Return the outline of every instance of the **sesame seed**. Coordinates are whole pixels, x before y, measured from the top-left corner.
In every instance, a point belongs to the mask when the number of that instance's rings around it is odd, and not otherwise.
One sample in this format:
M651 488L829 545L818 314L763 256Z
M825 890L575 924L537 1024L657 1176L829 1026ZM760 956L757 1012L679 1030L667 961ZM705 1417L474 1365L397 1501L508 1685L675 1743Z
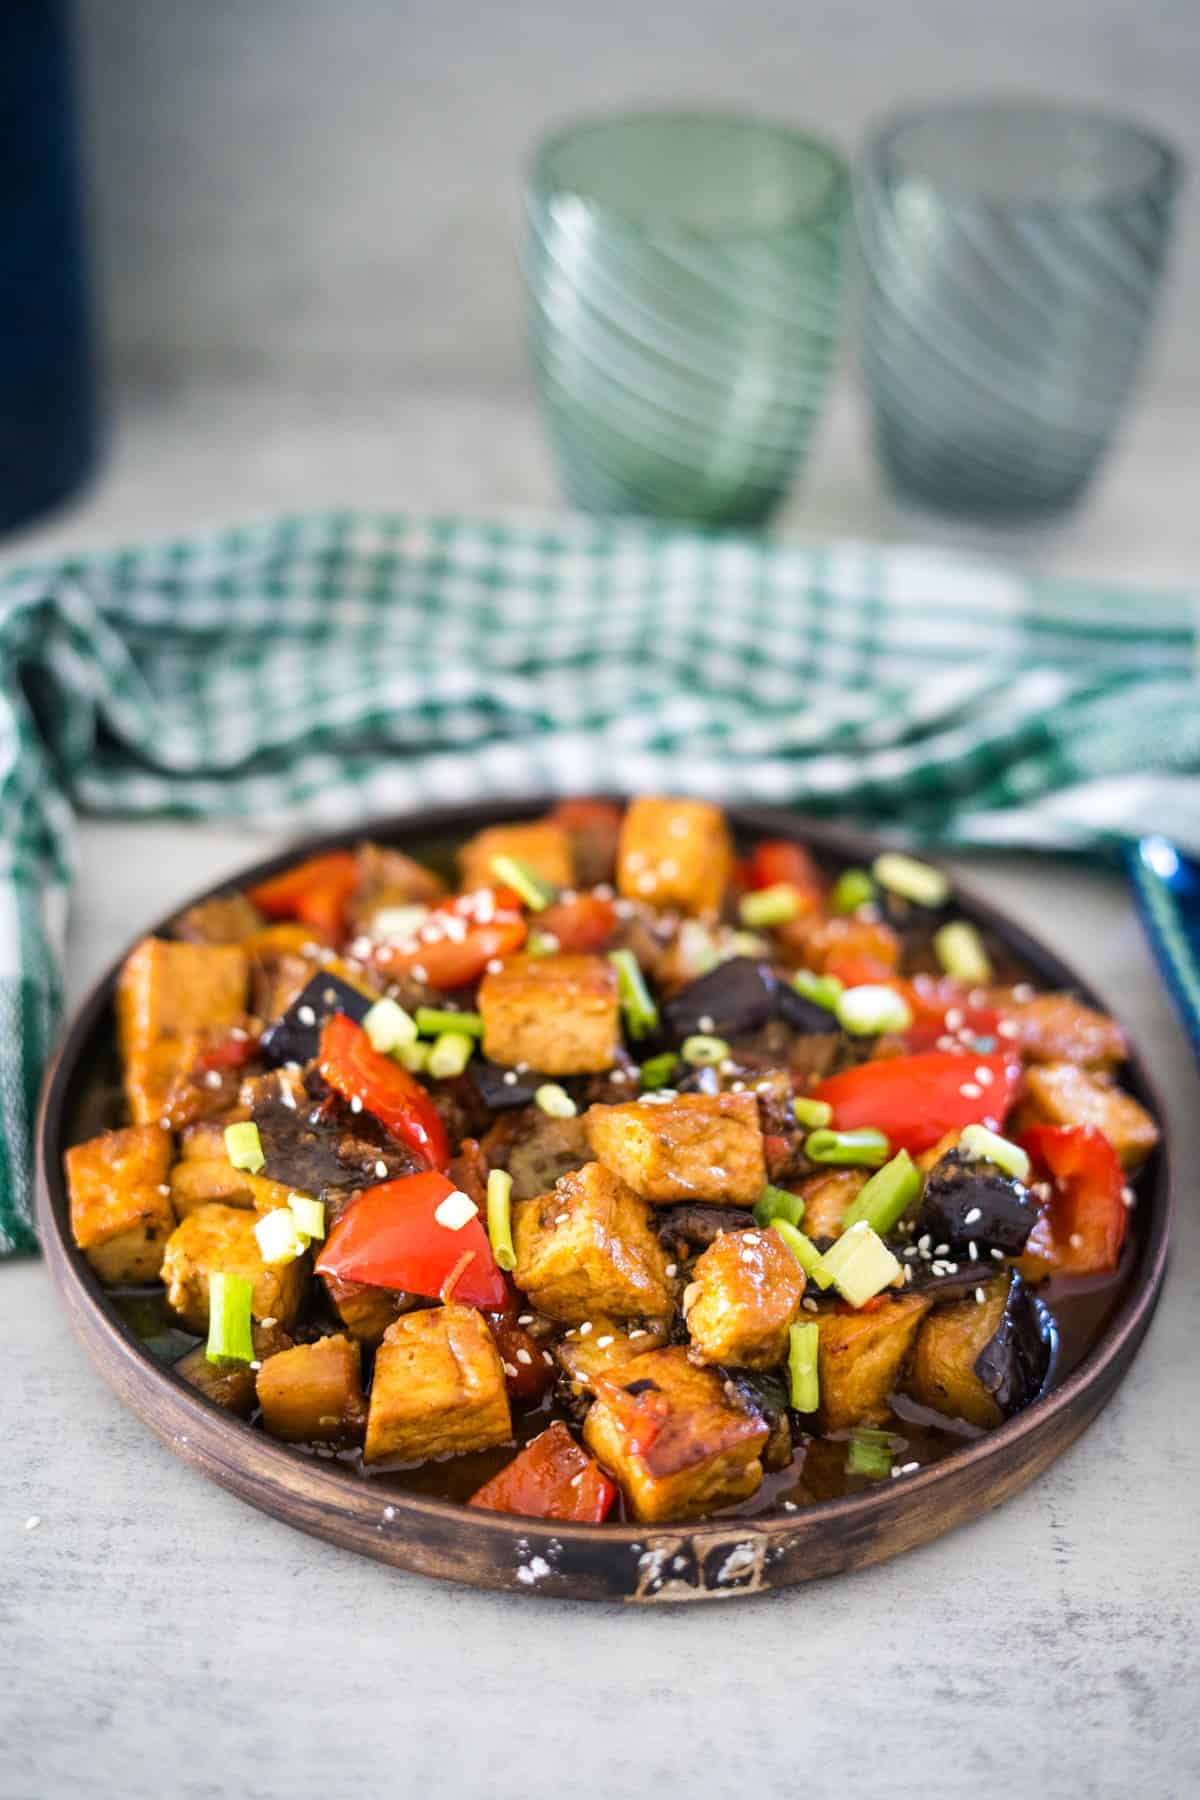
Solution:
M818 1311L818 1306L816 1301L810 1297L805 1296L802 1301L802 1306L810 1312L814 1312Z
M636 1328L629 1331L628 1336L631 1341L648 1334L643 1328Z
M602 900L612 900L614 897L614 891L611 885L607 883L600 883L595 886L592 891L595 897Z
M501 972L504 966L502 960L498 958L490 958L486 965L486 971L491 974L497 974Z
M382 1180L388 1175L388 1167L386 1162L382 1159L378 1159L375 1164L374 1169L375 1174Z
M1027 1004L1035 998L1035 991L1031 984L1024 982L1016 985L1012 990L1014 1000L1021 1004Z
M524 1326L532 1323L535 1316L531 1313L525 1313L517 1316L517 1324Z
M158 1188L160 1195L169 1196L171 1191L169 1183L161 1183Z
M931 1271L934 1276L941 1276L947 1273L949 1269L949 1265L940 1260L934 1260L931 1265Z
M361 1113L363 1109L363 1103L361 1098L358 1094L351 1096L350 1103L349 1102L351 1111L356 1114Z
M515 1379L518 1375L519 1371L515 1365L505 1361L503 1364L504 1374L510 1379Z
M935 1246L934 1253L936 1256L943 1257L949 1255L949 1246L946 1242Z
M544 1363L549 1366L553 1366L554 1359L550 1352L543 1350L542 1353Z
M581 1323L578 1329L579 1336L583 1337L589 1334L593 1328L591 1320Z
M682 1301L682 1310L686 1314L700 1294L701 1290L700 1283L693 1281L685 1288Z
M25 1531L31 1531L36 1529L40 1526L41 1520L40 1515L35 1514L28 1517L25 1522Z
M752 1266L756 1260L753 1250L747 1249L743 1249L740 1253L740 1259L744 1264Z
M740 1093L745 1091L746 1083L741 1080L736 1080L731 1083L731 1091L735 1093Z
M923 1251L928 1251L931 1246L931 1238L929 1234L923 1234L918 1240L918 1248Z
M982 1087L987 1087L993 1084L994 1078L993 1071L985 1065L979 1065L974 1072L975 1079Z
M396 1510L394 1506L388 1504L383 1511L383 1519L390 1523L396 1517Z
M993 1259L1002 1262L1004 1259L1004 1252L998 1248L994 1247L990 1249L990 1254Z
M974 1296L977 1303L981 1305L985 1303L986 1296L985 1291L982 1287L976 1287Z
M622 898L615 901L614 908L617 917L623 920L629 919L635 913L635 905L630 899Z
M1082 1234L1078 1233L1071 1233L1068 1241L1071 1248L1076 1249L1082 1248L1084 1240Z
M307 1026L313 1026L316 1022L316 1015L312 1005L304 1004L297 1009L297 1018L300 1024Z
M502 1078L504 1084L510 1086L515 1086L518 1081L518 1076L515 1070L506 1070Z
M981 1097L983 1089L976 1083L969 1082L961 1084L959 1092L962 1097L973 1099Z
M567 1222L570 1216L569 1212L564 1211L555 1216L555 1223L557 1224Z
M1121 1195L1122 1202L1126 1209L1132 1209L1136 1203L1136 1196L1132 1187L1127 1185L1122 1188Z
M426 983L428 979L426 966L422 965L414 964L411 971L414 980L422 984Z
M632 871L643 867L646 860L646 852L636 849L628 851L624 859L626 868Z
M958 1031L964 1024L964 1014L960 1008L949 1008L945 1015L945 1025L949 1031Z
M653 893L658 885L658 875L652 871L646 871L637 877L636 886L639 893L648 894Z
M943 1051L954 1051L957 1047L957 1040L952 1036L944 1034L937 1038L936 1043L936 1048Z
M1007 1020L1001 1020L997 1025L996 1029L998 1035L1010 1040L1018 1038L1020 1034L1020 1027L1015 1021Z
M603 1349L612 1345L615 1340L613 1334L606 1334L596 1339L597 1347Z
M205 1085L211 1089L216 1089L220 1088L222 1080L220 1072L215 1068L205 1072Z
M521 1347L516 1352L516 1358L517 1362L523 1365L528 1366L532 1364L532 1355L528 1349Z
M612 1069L609 1074L609 1080L613 1083L619 1085L625 1084L629 1078L629 1072L622 1069Z
M665 1273L668 1278L674 1278L678 1272L678 1265L673 1262L666 1265Z
M697 1020L698 1029L700 1033L711 1034L714 1030L715 1026L714 1019L712 1015L705 1014Z
M982 1209L977 1206L970 1209L964 1216L964 1224L969 1225L976 1223L982 1218Z
M968 1256L971 1261L976 1261L980 1258L976 1243L973 1241L968 1244Z

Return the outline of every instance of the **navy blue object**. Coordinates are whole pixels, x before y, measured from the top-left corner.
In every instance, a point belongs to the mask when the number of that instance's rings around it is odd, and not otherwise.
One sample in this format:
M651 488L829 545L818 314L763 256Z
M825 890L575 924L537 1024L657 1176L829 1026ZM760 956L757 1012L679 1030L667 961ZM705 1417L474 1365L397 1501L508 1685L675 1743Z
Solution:
M1200 1060L1200 863L1186 856L1162 836L1145 837L1127 851L1127 865L1150 941L1195 1052Z
M94 383L83 252L74 105L69 56L69 10L62 0L7 0L0 8L0 530L9 530L66 497L89 470L97 443Z

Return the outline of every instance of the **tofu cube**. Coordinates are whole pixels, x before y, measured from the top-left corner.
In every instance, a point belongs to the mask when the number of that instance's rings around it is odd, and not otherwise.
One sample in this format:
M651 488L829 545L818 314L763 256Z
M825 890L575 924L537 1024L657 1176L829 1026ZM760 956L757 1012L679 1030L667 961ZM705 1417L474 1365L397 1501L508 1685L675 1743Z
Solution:
M841 1236L843 1215L867 1181L867 1171L849 1168L822 1171L805 1180L799 1188L804 1201L803 1229L811 1239L824 1241Z
M164 1115L177 1082L186 1075L205 1042L220 1042L244 1019L249 985L249 959L242 945L187 943L151 938L143 940L126 960L118 980L116 1002L118 1037L124 1070L126 1096L135 1124L156 1122Z
M549 819L486 828L461 847L458 854L462 886L466 889L499 884L492 860L499 855L510 857L524 864L545 881L559 888L571 886L576 878L570 835L563 826Z
M233 1167L226 1154L207 1159L183 1158L174 1164L169 1175L170 1198L176 1217L181 1220L202 1205L214 1202L249 1208L263 1213L287 1206L291 1189L286 1185Z
M207 1333L209 1318L209 1277L218 1272L243 1276L252 1282L251 1316L256 1320L273 1319L286 1328L295 1320L307 1274L307 1256L278 1266L264 1263L255 1234L256 1214L246 1209L221 1203L206 1203L190 1213L169 1236L163 1253L161 1276L167 1287L167 1301L188 1327L200 1335Z
M321 1277L332 1304L347 1333L361 1343L373 1346L381 1341L388 1326L415 1304L413 1298L400 1292L322 1273Z
M361 1353L359 1345L343 1335L321 1337L314 1342L297 1345L265 1360L257 1375L257 1394L267 1434L287 1442L346 1443L361 1440L367 1414L361 1384Z
M377 1352L369 1405L364 1461L371 1464L395 1458L413 1462L473 1451L508 1442L513 1435L502 1361L494 1339L482 1315L467 1305L452 1303L407 1314L390 1325Z
M932 1300L915 1294L903 1294L876 1309L846 1313L829 1312L813 1318L819 1328L818 1364L821 1425L826 1431L877 1423L887 1414L889 1397L898 1385L908 1354Z
M564 1323L579 1324L605 1313L617 1318L670 1315L674 1304L674 1282L667 1272L670 1259L651 1227L648 1206L603 1165L593 1162L560 1178L551 1192L513 1207L513 1232L517 1259L513 1278L539 1312Z
M1026 1061L1038 1063L1073 1063L1088 1067L1108 1067L1124 1061L1128 1051L1123 1031L1113 1018L1081 1003L1067 993L1041 993L1022 1001L1015 1000L1010 990L999 990L995 1002L1018 1029L1017 1041Z
M577 1328L570 1331L554 1346L554 1353L564 1373L579 1393L593 1391L597 1377L604 1375L652 1349L660 1348L668 1342L669 1327L666 1321L618 1321L600 1314L594 1314L590 1320L591 1330L581 1335Z
M586 1445L623 1490L633 1516L647 1523L693 1518L753 1495L762 1481L761 1453L770 1432L766 1421L732 1401L716 1371L695 1367L684 1348L676 1346L650 1351L621 1366L615 1374L598 1378L598 1396L588 1413L582 1430Z
M621 1052L617 974L606 958L597 955L567 954L546 957L517 956L506 960L500 968L485 975L478 991L478 1008L483 1020L483 1051L492 1061L512 1067L521 1064L551 1076L598 1072L611 1068Z
M733 847L723 811L704 801L646 796L633 800L624 814L618 848L617 883L622 896L695 915L718 911L733 870Z
M769 1229L721 1233L697 1260L683 1300L689 1336L699 1361L766 1370L779 1364L787 1356L789 1328L796 1319L805 1285L804 1273L777 1233Z
M1093 1125L1104 1132L1124 1167L1135 1170L1157 1144L1160 1131L1149 1113L1131 1096L1072 1063L1062 1062L1027 1068L1024 1077L1024 1097L1013 1126L1017 1132L1036 1122L1065 1126Z
M157 1279L165 1244L176 1222L167 1188L167 1173L171 1156L171 1135L158 1125L143 1124L109 1132L67 1150L64 1160L69 1194L72 1231L76 1242L101 1280L110 1285L147 1283Z
M587 1117L589 1139L597 1157L641 1196L659 1204L700 1201L750 1205L759 1199L767 1179L758 1103L753 1093L690 1094L663 1101L642 1101L590 1108Z

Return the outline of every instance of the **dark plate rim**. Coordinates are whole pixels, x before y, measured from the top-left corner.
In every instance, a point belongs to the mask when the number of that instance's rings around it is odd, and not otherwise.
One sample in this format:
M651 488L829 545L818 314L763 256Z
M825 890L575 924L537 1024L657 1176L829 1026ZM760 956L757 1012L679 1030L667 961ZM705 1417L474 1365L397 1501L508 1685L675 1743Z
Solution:
M84 1310L122 1375L121 1392L145 1382L168 1398L179 1431L156 1429L218 1479L223 1461L240 1474L239 1492L261 1479L281 1492L296 1485L298 1470L324 1507L360 1527L376 1529L383 1505L393 1510L398 1531L405 1521L456 1525L508 1552L548 1531L547 1522L474 1509L449 1501L375 1487L319 1458L279 1444L202 1397L146 1350L110 1308L104 1290L71 1238L62 1157L68 1096L112 995L118 970L133 944L161 929L194 901L267 878L301 856L351 846L367 837L412 847L544 812L561 796L546 795L389 815L303 837L188 897L138 932L76 1007L44 1079L36 1124L37 1209L41 1240L57 1284ZM1065 1420L1091 1390L1116 1385L1147 1327L1164 1278L1175 1202L1169 1125L1161 1094L1132 1041L1123 1079L1151 1108L1162 1133L1137 1210L1139 1241L1134 1267L1105 1330L1061 1385L1004 1424L902 1480L788 1512L722 1517L674 1525L553 1523L553 1537L565 1544L608 1544L627 1553L661 1532L684 1531L695 1542L728 1540L733 1532L785 1537L817 1519L853 1534L949 1479L1002 1464L1019 1440ZM821 853L861 863L889 846L876 836L788 810L728 803L724 808L736 833L791 837ZM1112 1012L1094 986L1001 909L952 876L955 898L964 915L992 930L1049 982L1072 989L1090 1004ZM189 1421L207 1444L188 1443Z

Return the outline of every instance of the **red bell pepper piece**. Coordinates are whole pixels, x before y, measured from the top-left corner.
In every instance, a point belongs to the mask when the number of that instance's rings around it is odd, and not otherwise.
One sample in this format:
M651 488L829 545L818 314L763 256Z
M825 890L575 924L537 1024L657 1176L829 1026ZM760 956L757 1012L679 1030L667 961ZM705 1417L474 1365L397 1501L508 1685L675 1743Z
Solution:
M949 1037L968 1054L973 1054L975 1040L992 1040L990 1048L995 1048L999 1042L999 1029L1003 1014L993 1006L971 1004L967 987L947 979L936 981L927 978L923 981L893 982L910 1006L914 1022L903 1035L907 1047L914 1052L950 1047L938 1041Z
M380 1121L395 1139L444 1172L450 1165L450 1149L444 1122L425 1089L399 1064L374 1049L363 1028L340 1012L329 1019L322 1030L318 1056L319 1071L331 1088L349 1102L357 1099L363 1109Z
M874 1127L888 1136L893 1152L903 1148L914 1156L930 1148L948 1133L958 1131L968 1124L990 1121L1001 1127L1014 1100L1020 1065L1004 1051L967 1059L954 1052L932 1052L875 1060L824 1080L812 1092L812 1097L832 1106L834 1130ZM991 1080L979 1082L975 1071L985 1069Z
M352 852L330 852L307 860L250 890L248 897L259 910L271 919L297 919L336 939L344 934L346 906L359 881L359 864Z
M1077 1275L1115 1272L1128 1225L1128 1211L1122 1198L1125 1179L1118 1156L1106 1136L1095 1125L1069 1126L1033 1125L1021 1139L1038 1177L1052 1182L1052 1196L1028 1240L1021 1267L1028 1261L1030 1274L1036 1277L1050 1270Z
M574 1439L563 1422L557 1420L521 1450L508 1465L484 1485L467 1502L474 1507L536 1518L598 1523L606 1517L616 1499L617 1487Z
M239 1037L231 1036L198 1054L193 1067L200 1072L231 1070L238 1069L254 1058L258 1051L259 1039L243 1031Z
M612 899L592 894L582 894L570 901L559 901L546 908L536 918L536 929L554 936L562 952L575 953L597 951L607 945L615 933L617 925L616 905Z
M451 990L472 983L482 975L489 961L513 954L524 942L528 932L519 897L508 888L485 888L458 895L438 905L408 941L376 945L369 959L387 974L409 973L436 989Z
M823 882L819 871L810 854L799 845L787 840L765 840L758 843L745 863L743 873L746 886L756 891L783 884L793 886L806 896L817 897L823 892Z
M494 1259L487 1234L478 1214L458 1229L440 1223L435 1215L443 1200L456 1191L447 1176L431 1169L361 1191L332 1228L316 1262L317 1272L368 1285L401 1290L431 1298L452 1298L488 1311L504 1308L508 1295L505 1280Z

